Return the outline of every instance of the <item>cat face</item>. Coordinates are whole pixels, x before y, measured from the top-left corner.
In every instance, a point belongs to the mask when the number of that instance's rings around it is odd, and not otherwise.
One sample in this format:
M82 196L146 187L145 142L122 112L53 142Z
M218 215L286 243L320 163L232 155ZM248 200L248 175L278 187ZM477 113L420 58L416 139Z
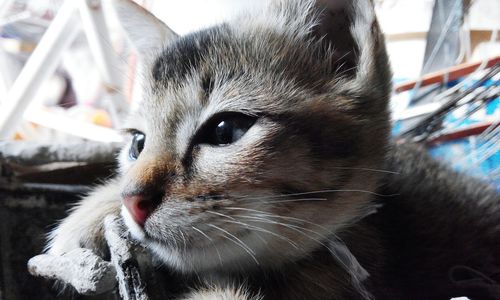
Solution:
M162 23L127 1L118 1L118 11L139 53L144 53L144 98L129 120L130 141L125 145L120 156L124 220L134 236L153 251L165 262L183 271L200 271L221 268L238 270L260 266L274 266L303 256L322 245L323 239L341 230L371 209L370 194L375 188L388 134L387 99L389 91L389 74L386 55L370 1L294 1L274 2L260 12L254 12L222 25L178 38ZM148 28L141 33L134 34L134 28ZM127 22L144 25L127 28Z

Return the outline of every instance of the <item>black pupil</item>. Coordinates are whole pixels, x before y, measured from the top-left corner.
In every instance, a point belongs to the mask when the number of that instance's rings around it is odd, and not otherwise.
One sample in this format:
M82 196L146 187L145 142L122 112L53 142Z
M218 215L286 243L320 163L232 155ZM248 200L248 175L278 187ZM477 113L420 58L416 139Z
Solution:
M145 139L145 135L141 133L134 133L133 138L129 153L130 158L134 160L136 160L142 151L144 147Z
M216 126L213 133L213 136L210 142L211 144L220 145L226 145L235 142L241 138L255 122L255 118L244 115L240 115L242 116L237 116L225 118L216 122Z

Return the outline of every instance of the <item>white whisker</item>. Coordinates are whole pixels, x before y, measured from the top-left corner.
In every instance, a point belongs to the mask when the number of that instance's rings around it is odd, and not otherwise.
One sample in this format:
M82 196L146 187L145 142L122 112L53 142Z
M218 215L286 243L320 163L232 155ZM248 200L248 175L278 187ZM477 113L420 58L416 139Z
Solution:
M311 222L303 219L292 217L278 215L272 214L270 215L266 215L273 218L277 218L299 222L309 224L317 227L328 232L333 234L333 232L329 229L323 226L316 223ZM254 216L267 216L265 215L261 215L257 214Z
M255 213L254 216L269 217L290 220L297 222L309 224L317 227L333 234L333 232L329 229L323 226L313 222L303 219L294 217L286 216L275 214L268 212L255 209L251 209L242 207L225 207L225 209L230 210L240 210L247 211Z
M215 249L219 259L220 263L221 267L222 265L222 259L219 251L217 246L215 244L212 238L211 238L205 233L201 230L194 226L191 226L193 230L197 231L198 232L210 241L213 245Z
M277 222L263 218L261 218L249 217L256 219L257 222L261 222L274 224L283 226L295 231L314 241L324 247L333 255L342 266L343 268L349 272L350 272L349 268L344 261L340 259L335 251L322 241L316 238L312 237L308 234L305 232L301 230L304 230L313 233L317 235L321 238L325 238L326 237L312 230L309 230L305 228L300 228L300 227L285 223ZM335 237L338 239L336 236Z
M352 170L359 170L366 171L383 173L390 174L400 174L399 172L387 170L381 169L377 169L361 167L333 167L333 169L337 169Z
M295 243L291 240L290 239L278 234L260 227L258 226L251 225L243 222L237 221L225 220L225 222L242 225L243 226L249 229L253 229L261 232L270 234L276 237L286 241L291 244L294 248L298 249L298 247L296 243Z
M293 202L297 202L316 201L326 201L329 199L323 198L299 198L297 199L292 199L273 201L263 201L262 204L272 204L281 203Z
M226 237L228 236L222 236L229 240L238 245L248 253L256 263L258 266L259 264L259 263L255 256L255 252L250 248L242 241L238 238L226 230L223 229L217 226L212 224L209 224L207 225L218 230L233 238Z
M186 238L185 238L184 234L180 228L178 229L180 230L178 230L181 236L183 243L183 248L184 252L186 252L187 246Z
M296 231L299 230L303 233L302 230L307 232L312 233L320 237L320 238L324 238L325 236L313 230L309 229L299 226L293 224L285 223L267 219L267 218L262 217L250 216L240 216L243 218L257 220L272 224L280 225L291 229Z
M232 217L225 214L220 213L212 211L205 211L208 213L223 217L228 218L233 220L237 220L236 219Z
M322 190L302 192L286 194L275 195L269 196L259 196L242 198L245 200L258 200L263 199L261 200L269 199L286 197L295 196L307 195L316 194L326 193L345 192L361 193L365 193L377 196L386 197L396 196L400 194L382 194L366 190L356 189L331 189L327 190Z

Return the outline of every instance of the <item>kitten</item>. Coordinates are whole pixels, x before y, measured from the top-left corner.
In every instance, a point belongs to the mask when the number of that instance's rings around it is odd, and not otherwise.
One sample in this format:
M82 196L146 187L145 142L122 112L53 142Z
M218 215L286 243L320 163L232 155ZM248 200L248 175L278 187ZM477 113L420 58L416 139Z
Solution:
M128 120L130 137L119 157L120 174L85 198L51 234L47 252L58 255L78 247L89 247L102 254L106 251L102 233L103 219L107 214L121 214L132 235L172 272L177 272L186 289L179 297L185 299L368 299L448 299L454 296L468 296L477 299L500 299L500 199L494 189L449 170L412 145L395 146L389 142L390 125L388 107L391 75L383 39L370 0L306 0L274 1L263 11L249 13L229 22L181 37L145 10L126 0L116 0L115 5L124 27L142 58L144 69L144 99Z

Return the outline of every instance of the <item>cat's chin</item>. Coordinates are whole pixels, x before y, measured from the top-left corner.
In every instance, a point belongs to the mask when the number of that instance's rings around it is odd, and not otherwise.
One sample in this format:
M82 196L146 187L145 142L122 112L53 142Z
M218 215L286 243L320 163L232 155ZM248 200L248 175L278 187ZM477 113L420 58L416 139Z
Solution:
M262 265L271 266L277 266L285 261L282 261L283 255L276 256L276 252L269 251L268 245L263 241L262 237L252 232L238 236L248 246L247 250L242 249L240 245L230 241L224 240L217 241L214 243L186 246L179 249L167 243L150 238L145 232L132 218L127 209L122 207L121 214L125 224L128 228L131 236L150 250L154 257L163 263L183 273L222 271L244 271L262 267ZM298 253L288 253L292 256L301 255Z
M232 242L221 241L209 246L199 247L176 248L162 243L158 241L148 241L146 247L153 253L154 257L166 265L176 270L186 274L199 274L203 273L222 274L230 272L239 273L247 273L257 269L268 268L278 268L284 264L304 256L306 253L293 251L288 254L286 249L280 252L272 251L263 244L250 242L258 239L262 242L257 235L251 234L241 239L255 253L251 254Z

